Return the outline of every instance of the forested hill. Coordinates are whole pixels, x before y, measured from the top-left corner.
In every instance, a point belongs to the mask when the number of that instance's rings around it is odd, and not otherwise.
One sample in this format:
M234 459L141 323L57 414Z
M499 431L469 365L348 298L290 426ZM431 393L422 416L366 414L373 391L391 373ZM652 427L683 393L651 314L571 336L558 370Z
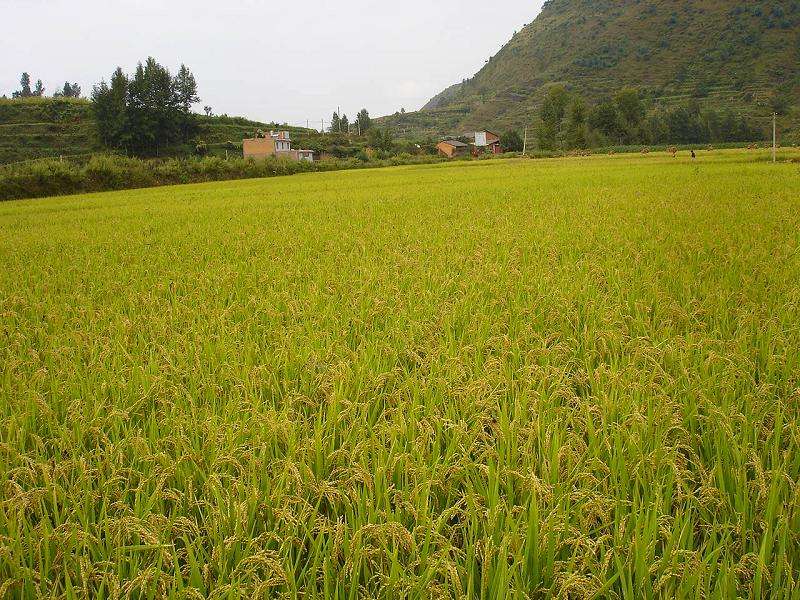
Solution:
M482 127L496 128L518 127L531 122L549 85L560 83L591 102L599 102L626 86L639 87L645 97L667 103L693 97L741 111L768 110L778 95L796 100L800 85L800 0L549 0L538 17L516 34L475 76L451 87L433 98L421 111L388 117L384 122L399 129L445 133Z

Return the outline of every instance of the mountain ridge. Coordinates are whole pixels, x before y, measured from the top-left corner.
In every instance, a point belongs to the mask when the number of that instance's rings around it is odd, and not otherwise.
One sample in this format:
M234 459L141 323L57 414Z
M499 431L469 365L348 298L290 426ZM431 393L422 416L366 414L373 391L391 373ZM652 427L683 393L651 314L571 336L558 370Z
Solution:
M708 98L741 111L765 108L777 93L791 94L800 91L800 0L778 0L744 3L714 0L548 0L535 20L516 33L473 77L450 86L429 100L420 111L387 117L383 123L393 128L438 133L473 129L519 127L532 122L547 87L559 83L593 103L601 101L625 86L638 87L646 97L667 101L689 97Z

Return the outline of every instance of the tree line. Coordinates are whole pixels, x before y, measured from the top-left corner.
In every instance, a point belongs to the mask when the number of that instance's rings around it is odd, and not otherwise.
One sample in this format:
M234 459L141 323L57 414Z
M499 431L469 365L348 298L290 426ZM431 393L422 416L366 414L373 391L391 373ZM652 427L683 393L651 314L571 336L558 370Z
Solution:
M536 136L539 147L545 150L572 149L621 145L685 143L738 142L751 141L761 136L761 127L728 108L702 107L697 99L693 98L684 103L667 106L649 106L638 89L627 87L611 97L591 107L579 94L569 92L564 86L556 85L549 88L540 107L536 130Z
M137 155L158 155L160 150L171 145L189 142L198 130L196 116L191 112L192 105L200 101L195 77L185 65L181 65L177 74L173 76L168 69L151 57L143 63L139 63L133 75L127 75L119 66L111 76L109 82L103 80L92 89L93 108L100 138L107 147L126 150Z
M366 108L363 108L358 114L354 122L351 124L346 114L340 115L336 110L332 116L329 131L331 133L349 133L351 126L355 127L358 132L363 135L367 133L372 126L372 121Z
M31 82L31 78L28 72L24 72L21 76L20 81L20 89L12 92L12 98L22 98L45 97L45 87L41 79L37 79L36 84L32 87ZM64 97L71 97L78 98L81 94L81 87L76 83L65 82L62 88L53 94L53 98Z

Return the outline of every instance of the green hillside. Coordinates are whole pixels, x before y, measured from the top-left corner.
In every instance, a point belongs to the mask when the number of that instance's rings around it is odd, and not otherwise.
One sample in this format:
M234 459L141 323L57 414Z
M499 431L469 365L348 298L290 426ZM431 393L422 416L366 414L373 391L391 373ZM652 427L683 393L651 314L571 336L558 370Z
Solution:
M85 155L105 150L98 139L90 101L85 99L39 97L20 99L0 99L0 164L48 157ZM239 117L196 115L201 127L194 141L205 141L213 152L223 153L228 141L238 144L256 129L282 128L291 130L295 134L304 133L304 129L288 127L271 123L263 123ZM192 153L195 143L169 149L167 153L171 155L182 155Z
M89 101L83 99L65 98L25 98L27 99L0 100L0 163L4 163L62 155L76 155L100 151L101 147L96 134Z
M800 86L800 0L759 0L747 3L718 0L549 0L536 20L522 29L472 78L450 87L435 97L419 112L387 117L383 122L406 134L435 133L443 134L483 127L494 128L519 127L532 122L547 86L558 82L592 102L598 102L625 86L638 86L652 102L667 104L695 98L705 104L729 107L741 113L768 115L779 97L796 99ZM786 128L797 123L797 111L788 110L781 124Z

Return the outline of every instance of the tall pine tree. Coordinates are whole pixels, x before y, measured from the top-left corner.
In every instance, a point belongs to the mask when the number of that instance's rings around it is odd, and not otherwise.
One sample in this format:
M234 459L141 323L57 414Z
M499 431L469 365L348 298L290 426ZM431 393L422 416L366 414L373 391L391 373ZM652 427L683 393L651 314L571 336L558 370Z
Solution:
M30 97L34 94L31 89L31 82L30 75L26 72L21 74L20 85L21 89L12 93L13 98L25 98Z
M167 69L150 56L144 64L139 64L128 88L128 124L131 148L138 154L159 154L161 149L177 141L180 137L180 113L179 100L175 88L174 81Z
M337 112L334 112L332 116L329 132L333 133L337 133L341 131L341 120Z
M175 78L174 84L179 106L181 113L181 129L182 137L184 142L188 141L196 131L197 127L195 118L191 111L192 105L200 101L197 90L197 86L195 78L191 71L184 65L182 64Z
M118 67L111 76L110 86L103 80L94 88L92 93L93 109L100 139L107 146L111 148L128 148L130 142L127 107L128 103L128 91L129 81L122 69Z
M356 122L358 125L361 134L363 135L369 130L372 125L371 119L369 114L366 108L364 108L358 113Z

